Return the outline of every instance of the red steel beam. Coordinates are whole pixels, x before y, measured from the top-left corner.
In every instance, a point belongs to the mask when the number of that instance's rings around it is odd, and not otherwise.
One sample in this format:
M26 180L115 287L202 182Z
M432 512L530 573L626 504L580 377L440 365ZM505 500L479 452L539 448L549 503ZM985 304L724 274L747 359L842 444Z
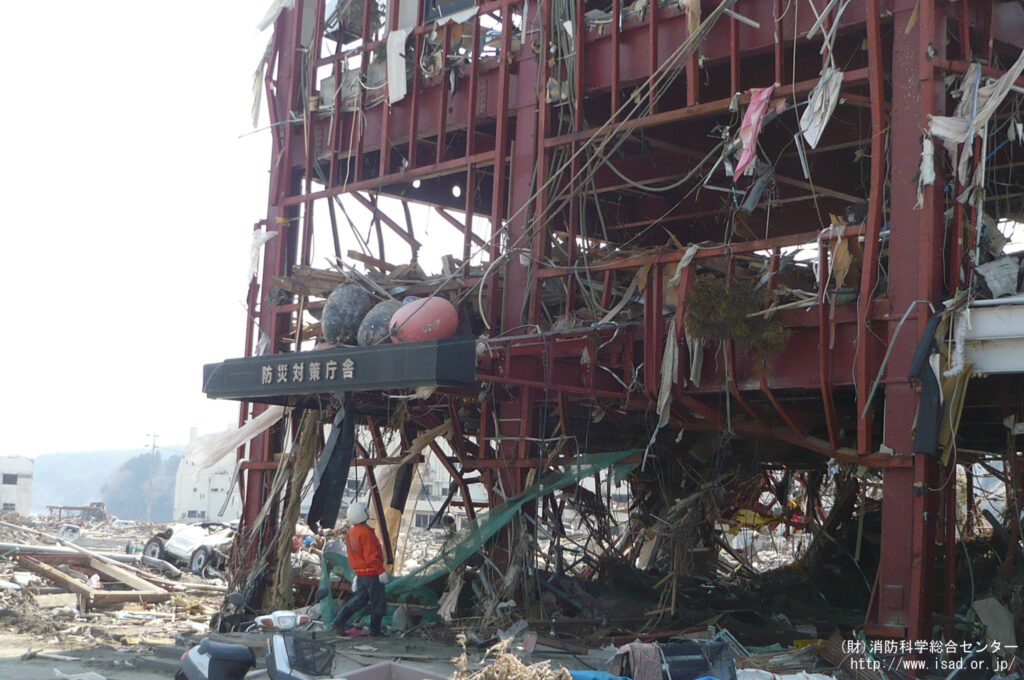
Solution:
M872 449L872 412L866 407L873 364L871 360L874 335L871 331L870 309L877 279L880 234L883 220L884 185L886 172L885 141L886 120L883 109L884 93L884 72L882 62L883 57L879 11L879 0L867 0L868 8L867 34L869 69L869 86L872 100L871 115L871 153L870 184L863 261L861 269L858 302L858 337L855 380L857 389L857 448L859 453L866 454Z
M622 0L612 0L612 47L611 82L611 104L612 120L618 119L617 113L622 105L620 71L620 43L621 35L620 20L618 19L621 15Z
M630 124L630 129L637 130L697 119L727 112L732 102L732 97L649 115L635 119ZM612 134L613 127L571 133L548 139L545 145L550 148ZM848 85L858 85L867 81L869 73L867 68L852 70L844 73L843 82ZM819 83L818 78L794 83L786 92L791 96L808 93ZM748 91L740 96L739 101L740 106L749 104L750 96Z
M421 247L420 243L396 222L380 210L375 202L363 196L357 192L353 191L350 195L377 218L386 225L407 243L412 247L414 253ZM383 252L381 256L383 260Z
M432 441L429 446L439 461L455 482L464 501L465 512L470 520L475 519L475 511L470 492L468 486L460 472L453 466L436 441Z
M482 247L486 246L486 242L477 235L473 233L469 224L464 225L446 211L443 207L435 206L435 211L450 224L466 237L466 239Z
M498 114L496 122L496 152L491 207L491 237L489 241L489 260L496 263L500 255L499 248L500 235L505 217L505 208L507 193L507 169L504 160L508 152L510 134L509 107L510 85L510 76L508 59L500 59L499 71ZM505 1L502 8L502 29L500 54L507 55L511 52L512 25L511 20L511 4ZM485 319L489 317L495 324L500 324L498 317L500 302L498 294L497 281L496 277L487 282L490 306L488 310L480 310L480 314L486 314Z
M439 109L440 122L437 133L437 143L435 151L435 163L440 164L446 160L447 123L450 96L449 80L447 76L447 70L449 66L450 37L452 24L448 21L442 29L442 67L440 89L441 105Z
M473 18L473 29L472 33L473 43L470 52L471 61L469 78L466 115L467 126L466 149L466 158L473 158L476 148L476 118L479 60L480 62L481 40L479 14ZM465 196L465 207L464 211L466 228L463 243L463 271L468 274L471 258L471 242L473 235L472 228L475 210L477 172L474 164L470 163L466 165ZM486 243L481 240L480 244L481 248L486 247Z
M833 449L838 447L839 437L837 417L831 382L832 365L831 324L828 312L830 308L827 287L831 277L829 264L828 247L820 241L818 251L818 352L819 386L822 397L829 439Z
M924 190L923 206L918 210L914 188L921 155L920 132L929 114L941 114L945 98L941 79L935 80L933 57L945 57L946 23L934 0L921 0L918 22L909 24L912 10L894 14L895 26L912 26L911 30L896 30L893 34L890 186L906 188L891 193L890 222L904 227L890 231L889 245L889 299L893 309L888 324L888 339L893 345L884 381L885 415L883 441L901 457L913 460L914 468L887 470L883 480L882 521L882 552L865 631L870 635L899 633L911 640L929 638L933 605L932 577L936 511L933 456L915 452L911 433L919 399L906 378L917 345L928 321L916 299L936 302L941 290L942 213L941 200L942 179ZM917 316L908 318L907 328L894 338L899 317L913 305Z
M365 472L369 485L371 500L378 518L379 527L378 527L384 552L386 564L394 564L394 555L387 524L385 512L374 470L374 466L368 464L365 468ZM358 465L360 461L355 461Z
M762 374L761 379L761 390L766 396L773 407L783 420L798 437L807 438L807 433L805 429L797 423L790 413L781 405L768 385L766 377Z
M732 244L702 248L695 254L695 260L717 258L733 254L743 254L772 249L813 243L818 240L820 233L815 231L797 234L746 241L739 241ZM619 258L613 258L591 263L588 269L593 272L601 272L611 270L621 270L638 269L650 263L663 264L675 263L684 255L684 251L673 250L668 252L652 255L641 255ZM538 273L539 278L547 278L565 276L570 273L561 267L547 267Z

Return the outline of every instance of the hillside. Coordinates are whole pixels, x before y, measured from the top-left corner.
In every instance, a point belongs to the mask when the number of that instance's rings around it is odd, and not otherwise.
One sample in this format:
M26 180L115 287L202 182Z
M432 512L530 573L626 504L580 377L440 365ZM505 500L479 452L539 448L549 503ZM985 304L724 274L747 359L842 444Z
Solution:
M45 514L47 505L83 505L103 499L101 491L115 473L128 461L147 452L141 449L130 450L75 452L64 452L39 455L34 460L34 474L32 498L32 513ZM165 457L178 455L184 447L161 447ZM173 475L169 484L173 491Z
M166 448L156 452L154 460L149 451L131 458L113 473L100 491L102 499L106 504L108 513L122 519L147 520L147 503L151 502L150 520L157 522L167 522L172 520L176 474L181 453L180 449Z

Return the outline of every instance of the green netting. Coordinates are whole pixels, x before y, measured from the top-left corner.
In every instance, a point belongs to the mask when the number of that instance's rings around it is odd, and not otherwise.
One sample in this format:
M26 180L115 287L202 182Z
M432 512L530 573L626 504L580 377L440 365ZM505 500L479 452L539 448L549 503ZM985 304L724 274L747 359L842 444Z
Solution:
M613 481L616 485L620 484L629 477L629 476L640 463L627 463L629 464L616 465L613 470Z
M386 585L385 591L390 599L415 591L428 585L463 563L479 550L515 516L523 505L595 474L642 450L630 450L584 455L560 472L552 472L541 479L539 483L519 495L491 508L486 515L478 515L475 528L459 541L423 565L404 576L396 578ZM331 552L323 552L321 564L321 585L328 585L331 572L338 571L350 582L354 577L354 573L349 566L345 555ZM321 604L321 611L325 621L334 620L334 610L332 598L327 598Z

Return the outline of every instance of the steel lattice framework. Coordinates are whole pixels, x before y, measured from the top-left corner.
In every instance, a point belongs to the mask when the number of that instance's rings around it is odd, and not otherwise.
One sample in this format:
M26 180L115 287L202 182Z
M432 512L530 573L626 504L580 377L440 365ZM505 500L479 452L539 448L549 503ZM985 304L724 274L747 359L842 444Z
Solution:
M922 132L930 114L945 113L953 104L942 81L980 58L991 76L1017 57L1024 27L996 20L1001 4L987 0L870 0L848 3L819 0L746 0L635 5L519 0L484 1L463 23L434 24L418 4L405 51L411 65L405 97L389 104L371 84L387 45L386 30L399 31L401 3L389 3L379 23L372 20L377 4L364 0L360 26L325 29L325 1L313 0L283 11L276 22L265 80L273 143L267 226L282 235L267 243L261 272L249 285L245 356L265 334L272 353L294 351L303 313L323 302L268 297L275 281L310 263L315 206L334 215L333 197L349 194L416 252L416 235L377 209L378 195L430 205L461 234L451 250L465 262L483 249L484 270L463 266L446 281L487 322L488 347L476 367L482 391L441 390L422 408L412 407L404 439L451 420L455 455L432 449L458 485L466 512L474 512L466 484L480 481L509 495L521 492L532 470L566 464L573 451L552 451L546 440L578 431L599 408L605 419L590 430L590 441L645 429L660 393L665 343L680 344L678 379L670 390L670 422L689 431L731 431L740 447L757 442L780 462L835 460L884 469L882 554L867 619L869 634L928 639L934 603L932 570L938 526L947 534L954 493L937 493L937 461L914 450L912 432L919 399L906 375L933 307L972 280L973 211L944 194L961 190L941 175L917 195ZM854 302L845 305L820 275L814 305L776 313L790 334L786 349L766 372L732 341L704 365L699 387L688 381L693 359L683 336L685 298L701 267L736 275L756 256L768 262L768 287L777 287L790 247L808 246L825 272L836 240L855 235L864 252L854 263ZM775 86L774 99L803 104L829 63L843 70L840 102L817 149L798 149L796 114L784 110L758 142L774 166L774 192L737 219L736 201L720 168L713 174L726 130L736 127L754 89ZM283 433L273 430L253 442L243 467L244 523L254 522L265 499ZM630 283L629 295L642 300L642 317L627 323L583 323L562 332L550 331L549 319L574 313L579 305L611 310ZM1014 160L1003 149L988 162L999 181L1013 183ZM987 413L979 407L962 430L982 450ZM679 285L667 284L690 244L704 244L679 271ZM1005 404L1019 396L1020 387L992 379ZM383 422L369 407L363 417L378 441ZM396 461L363 452L367 472ZM857 205L842 232L822 228ZM472 231L481 217L490 221L490 238ZM242 421L266 407L243 404ZM320 90L325 76L333 77L334 92ZM1017 211L1020 198L1007 197L1004 208Z

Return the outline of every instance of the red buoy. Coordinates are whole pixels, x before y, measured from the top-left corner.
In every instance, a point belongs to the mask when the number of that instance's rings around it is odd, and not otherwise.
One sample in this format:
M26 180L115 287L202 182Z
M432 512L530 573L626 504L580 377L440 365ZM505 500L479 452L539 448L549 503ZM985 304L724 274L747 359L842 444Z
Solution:
M390 326L393 342L408 342L448 338L454 335L458 327L458 315L454 306L446 299L438 297L423 299L417 299L410 301L394 312L390 322Z

